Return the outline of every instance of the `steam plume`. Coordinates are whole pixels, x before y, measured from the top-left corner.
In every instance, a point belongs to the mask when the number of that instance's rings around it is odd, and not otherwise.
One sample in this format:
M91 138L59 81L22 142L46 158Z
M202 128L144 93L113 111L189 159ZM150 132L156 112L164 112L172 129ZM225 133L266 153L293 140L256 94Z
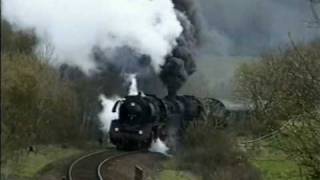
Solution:
M163 154L167 155L167 152L169 149L163 141L162 142L159 138L157 139L153 141L152 140L151 148L150 146L149 151L154 152L162 153Z
M129 78L130 84L128 95L138 95L139 92L137 84L136 74L130 74L128 78Z
M112 112L112 110L115 104L120 99L119 97L107 98L103 95L101 95L100 98L101 103L103 107L103 109L101 113L98 116L100 120L102 127L101 125L101 129L104 133L108 133L110 129L111 123L111 122L119 117L118 110L116 112Z
M97 70L97 63L93 57L92 51L97 48L102 50L107 57L103 60L111 59L119 48L127 47L131 49L138 55L147 55L151 57L151 64L156 71L160 71L159 66L163 64L166 56L176 44L176 40L182 32L182 28L176 16L173 3L169 0L138 0L134 1L130 0L70 0L66 1L58 0L3 0L3 17L18 29L23 30L33 30L40 41L38 49L43 48L46 44L50 44L53 49L54 60L50 61L55 65L67 64L80 67L84 72L89 73Z

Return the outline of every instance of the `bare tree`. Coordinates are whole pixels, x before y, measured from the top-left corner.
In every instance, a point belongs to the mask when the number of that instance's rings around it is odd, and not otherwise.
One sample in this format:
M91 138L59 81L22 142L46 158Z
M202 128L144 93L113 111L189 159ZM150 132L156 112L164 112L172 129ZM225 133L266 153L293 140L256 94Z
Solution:
M291 49L275 54L271 54L263 56L262 60L256 63L245 65L239 69L238 74L237 88L239 94L242 98L249 99L255 106L251 127L260 135L261 132L268 133L276 131L283 135L281 149L300 165L306 168L307 176L314 179L320 179L319 169L320 163L319 153L320 130L319 126L320 88L320 42L315 42L304 46L298 46L293 43ZM286 128L279 128L284 126L286 124Z
M309 0L310 2L310 8L314 19L314 23L312 24L316 24L318 28L320 25L320 18L319 13L320 9L319 11L320 6L319 8L320 4L320 0Z

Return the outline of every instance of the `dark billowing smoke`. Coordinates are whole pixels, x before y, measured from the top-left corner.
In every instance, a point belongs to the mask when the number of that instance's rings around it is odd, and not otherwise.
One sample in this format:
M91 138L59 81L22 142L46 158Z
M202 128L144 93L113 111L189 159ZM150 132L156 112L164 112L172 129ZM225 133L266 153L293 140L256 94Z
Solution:
M203 21L202 23L201 13L199 9L198 5L195 0L173 0L174 5L175 3L175 8L186 15L191 23L193 25L195 38L198 40L197 43L198 45L200 38L201 40L202 27Z
M162 71L160 73L160 77L163 82L167 88L169 96L174 96L186 81L188 77L195 72L196 68L196 64L194 60L194 55L196 47L199 43L201 35L200 19L195 5L193 1L189 0L173 0L174 3L177 10L177 16L183 28L182 34L178 37L177 42L177 46L173 50L171 54L167 56L165 63L162 67Z

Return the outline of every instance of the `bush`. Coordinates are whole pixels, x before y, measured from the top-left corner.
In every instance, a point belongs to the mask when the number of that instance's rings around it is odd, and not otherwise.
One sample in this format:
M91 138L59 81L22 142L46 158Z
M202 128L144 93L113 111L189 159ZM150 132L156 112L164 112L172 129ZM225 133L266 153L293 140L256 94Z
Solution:
M177 163L179 167L184 170L189 170L199 175L204 179L234 180L256 180L261 178L257 170L249 164L245 155L241 152L240 152L234 139L231 135L227 134L222 130L215 129L215 123L202 122L189 126L183 139L183 147L180 152L177 153Z
M280 146L281 150L285 152L289 157L297 162L297 164L304 168L304 175L312 179L320 179L320 153L319 155L320 149L320 112L314 112L308 113L303 114L292 120L288 126L282 133L284 136L280 140Z

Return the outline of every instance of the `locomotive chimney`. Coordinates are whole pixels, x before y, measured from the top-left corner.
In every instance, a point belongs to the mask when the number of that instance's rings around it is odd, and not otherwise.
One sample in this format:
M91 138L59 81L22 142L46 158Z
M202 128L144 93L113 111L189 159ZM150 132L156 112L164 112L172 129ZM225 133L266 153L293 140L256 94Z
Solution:
M177 94L177 90L172 88L168 88L168 98L172 98L176 97Z

